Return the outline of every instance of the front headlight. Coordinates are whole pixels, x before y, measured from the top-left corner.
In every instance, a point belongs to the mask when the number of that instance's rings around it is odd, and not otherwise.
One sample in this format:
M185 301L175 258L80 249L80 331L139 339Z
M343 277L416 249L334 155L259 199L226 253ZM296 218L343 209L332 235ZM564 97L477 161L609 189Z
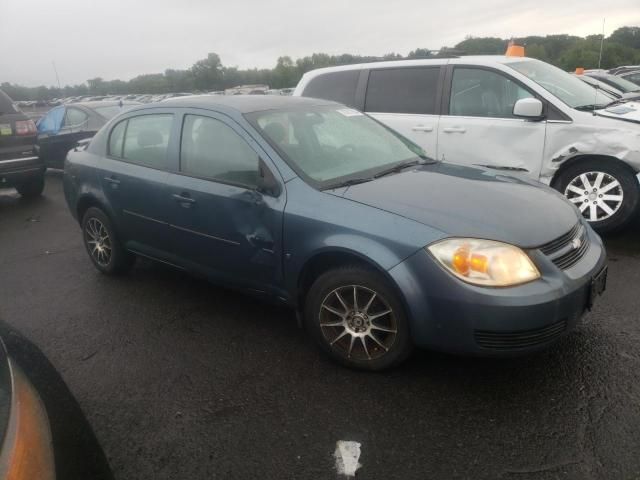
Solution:
M456 276L466 282L482 286L501 287L514 286L534 280L540 277L540 273L529 257L519 247L500 242L487 240L464 238L450 238L426 247L431 254L448 270Z

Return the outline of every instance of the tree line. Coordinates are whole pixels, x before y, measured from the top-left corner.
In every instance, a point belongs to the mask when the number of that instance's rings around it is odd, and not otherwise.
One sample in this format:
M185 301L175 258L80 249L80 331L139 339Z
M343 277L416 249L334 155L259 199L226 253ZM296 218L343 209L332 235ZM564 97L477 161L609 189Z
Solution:
M130 94L141 93L156 94L174 92L204 92L220 90L246 84L264 84L274 88L294 87L303 74L314 69L331 66L408 58L436 58L441 56L460 55L503 54L510 40L494 37L468 37L451 48L447 47L435 51L428 48L417 48L405 56L395 53L389 53L382 56L365 56L349 54L335 55L317 53L294 60L288 56L279 57L273 69L240 69L223 65L219 55L211 53L204 59L197 61L191 68L184 70L168 69L161 73L139 75L128 81L93 78L80 85L68 85L62 88L42 86L26 87L5 82L0 87L15 100L41 100L80 95ZM532 36L511 39L526 47L526 55L551 63L567 71L573 71L576 67L597 68L600 55L601 34L584 37L561 34L560 35ZM620 27L605 39L601 62L602 68L610 68L621 65L640 64L640 27Z

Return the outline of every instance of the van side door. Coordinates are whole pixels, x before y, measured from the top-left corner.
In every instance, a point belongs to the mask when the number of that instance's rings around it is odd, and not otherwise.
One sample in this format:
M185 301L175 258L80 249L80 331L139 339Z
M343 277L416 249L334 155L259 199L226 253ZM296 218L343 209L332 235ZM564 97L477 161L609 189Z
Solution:
M438 123L439 118L438 114L441 85L441 73L445 69L437 64L432 66L419 66L370 69L365 97L364 111L422 147L430 157L435 158L437 153Z
M445 84L445 91L443 99L443 113L439 121L437 156L439 160L458 164L493 167L510 171L525 173L538 180L541 169L546 133L546 119L534 120L518 118L513 115L513 108L516 101L525 98L536 98L535 94L511 76L496 69L473 65L450 65Z

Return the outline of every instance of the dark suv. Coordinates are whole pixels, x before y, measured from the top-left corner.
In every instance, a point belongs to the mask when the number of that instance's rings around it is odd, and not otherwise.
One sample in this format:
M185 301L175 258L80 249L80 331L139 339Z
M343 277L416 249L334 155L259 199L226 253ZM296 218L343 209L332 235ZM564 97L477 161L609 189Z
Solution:
M33 197L41 194L44 187L44 176L45 168L43 163L39 158L35 149L37 134L35 123L19 110L15 106L10 98L0 90L0 187L15 187L23 197Z

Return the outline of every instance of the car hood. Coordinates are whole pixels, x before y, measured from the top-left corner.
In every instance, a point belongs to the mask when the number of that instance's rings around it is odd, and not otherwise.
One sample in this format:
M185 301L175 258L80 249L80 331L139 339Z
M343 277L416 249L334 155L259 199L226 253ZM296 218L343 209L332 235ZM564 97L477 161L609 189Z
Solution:
M629 101L600 110L596 110L597 115L615 119L637 123L640 123L640 101L637 100Z
M333 194L340 194L345 198L402 216L439 230L449 236L480 238L501 241L527 248L540 246L568 232L580 220L577 210L558 193L536 182L507 176L497 172L448 164L439 163L419 167L383 177L370 182L354 185Z

